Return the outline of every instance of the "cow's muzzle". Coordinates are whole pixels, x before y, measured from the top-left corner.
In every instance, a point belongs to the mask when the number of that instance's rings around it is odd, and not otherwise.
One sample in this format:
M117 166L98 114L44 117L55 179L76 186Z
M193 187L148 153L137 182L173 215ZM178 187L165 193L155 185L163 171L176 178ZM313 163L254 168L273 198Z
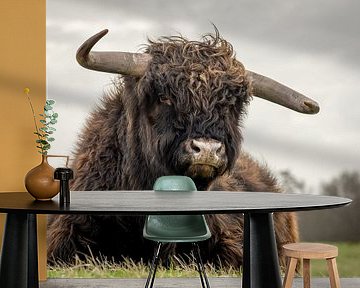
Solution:
M181 151L180 160L181 165L185 171L184 171L186 175L195 178L211 179L224 172L226 168L227 164L227 159L225 145L217 140L204 138L197 138L195 139L188 139L183 142L180 147Z

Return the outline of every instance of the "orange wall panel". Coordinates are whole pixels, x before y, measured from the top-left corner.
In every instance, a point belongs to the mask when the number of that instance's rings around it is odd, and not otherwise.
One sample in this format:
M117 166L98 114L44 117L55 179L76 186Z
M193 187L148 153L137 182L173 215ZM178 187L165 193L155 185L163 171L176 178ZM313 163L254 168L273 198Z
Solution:
M31 110L22 89L30 87L32 100L35 110L40 114L46 98L46 0L0 0L0 22L1 26L0 35L0 107L1 133L0 150L1 154L0 167L0 191L25 191L24 182L24 175L33 167L40 163L40 155L36 149L34 134L34 125ZM46 246L45 229L46 225L45 216L39 219L39 234L40 276L44 280L46 276L46 264L45 260ZM4 214L0 222L0 234L2 234Z

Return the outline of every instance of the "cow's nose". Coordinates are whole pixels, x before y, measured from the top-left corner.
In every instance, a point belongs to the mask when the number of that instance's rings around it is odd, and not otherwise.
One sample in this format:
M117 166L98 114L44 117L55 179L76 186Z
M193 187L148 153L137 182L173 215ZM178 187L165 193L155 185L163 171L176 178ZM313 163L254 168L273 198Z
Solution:
M225 145L220 142L216 140L212 139L199 138L197 139L190 139L186 141L185 146L185 150L189 153L195 156L206 157L206 156L210 156L222 159L225 155Z

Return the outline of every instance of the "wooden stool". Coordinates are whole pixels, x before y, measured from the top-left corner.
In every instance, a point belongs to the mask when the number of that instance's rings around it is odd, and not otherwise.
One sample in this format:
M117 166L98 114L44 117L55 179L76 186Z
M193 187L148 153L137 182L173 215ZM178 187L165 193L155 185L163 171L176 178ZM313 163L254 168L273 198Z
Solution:
M286 273L284 279L283 288L291 288L293 280L298 259L299 260L303 259L303 278L304 288L310 288L310 259L326 259L327 263L330 281L331 288L340 288L340 282L336 262L336 258L338 254L338 248L332 245L317 243L291 243L283 246L284 250L284 255L289 257L287 265Z

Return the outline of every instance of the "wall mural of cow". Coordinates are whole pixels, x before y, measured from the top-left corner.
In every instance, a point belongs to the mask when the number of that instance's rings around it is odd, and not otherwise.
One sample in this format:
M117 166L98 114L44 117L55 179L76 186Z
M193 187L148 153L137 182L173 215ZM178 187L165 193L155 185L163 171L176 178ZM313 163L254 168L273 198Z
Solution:
M242 138L241 127L247 106L253 96L260 97L302 113L314 114L320 110L316 102L293 90L271 79L247 70L235 57L232 45L223 39L215 28L215 33L206 35L199 41L190 41L180 36L160 38L156 41L150 41L143 53L109 52L95 52L91 49L108 31L104 30L85 41L77 53L77 61L87 69L119 74L111 92L104 96L102 104L90 116L79 140L74 155L75 178L71 190L150 190L157 177L165 175L187 175L194 180L199 190L262 191L281 192L279 185L269 170L241 150ZM48 260L73 261L75 254L87 255L90 248L94 255L101 255L121 261L122 257L130 257L136 261L141 260L148 261L152 255L152 242L142 239L143 217L77 215L61 215L50 218L48 232ZM204 260L217 265L239 267L242 263L243 215L207 215L207 222L214 236L200 245ZM274 223L280 262L284 264L281 245L299 240L295 214L289 213L274 213ZM169 244L163 253L164 259L171 255L182 255L190 252L186 245Z

